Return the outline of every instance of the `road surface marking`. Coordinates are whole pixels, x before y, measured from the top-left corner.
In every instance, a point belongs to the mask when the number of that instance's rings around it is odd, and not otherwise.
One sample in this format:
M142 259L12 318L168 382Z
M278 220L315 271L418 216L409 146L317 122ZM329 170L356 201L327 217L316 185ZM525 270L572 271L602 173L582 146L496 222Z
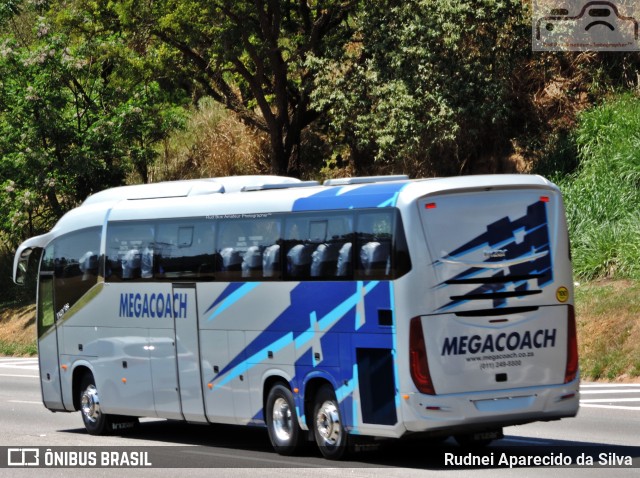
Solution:
M610 409L625 410L640 411L640 406L635 407L629 406L606 405L594 404L582 404L581 402L581 407L588 408L601 408Z
M612 390L586 390L580 391L581 395L586 394L611 394L634 393L640 393L640 388L636 389L632 389Z

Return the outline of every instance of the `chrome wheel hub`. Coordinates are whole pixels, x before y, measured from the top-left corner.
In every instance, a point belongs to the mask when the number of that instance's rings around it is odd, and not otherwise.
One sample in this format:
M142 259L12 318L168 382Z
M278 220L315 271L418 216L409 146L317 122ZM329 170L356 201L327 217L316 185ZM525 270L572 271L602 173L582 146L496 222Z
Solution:
M101 413L100 408L100 404L97 390L94 385L89 385L81 395L81 405L80 403L81 412L85 420L91 423L95 423L99 418Z
M319 434L327 445L333 446L340 442L341 434L341 426L339 412L335 404L330 401L325 401L318 410L316 418L316 427Z
M278 439L283 442L289 441L291 437L292 424L291 422L292 418L291 410L287 402L284 398L277 398L274 403L273 408L273 425L274 431Z

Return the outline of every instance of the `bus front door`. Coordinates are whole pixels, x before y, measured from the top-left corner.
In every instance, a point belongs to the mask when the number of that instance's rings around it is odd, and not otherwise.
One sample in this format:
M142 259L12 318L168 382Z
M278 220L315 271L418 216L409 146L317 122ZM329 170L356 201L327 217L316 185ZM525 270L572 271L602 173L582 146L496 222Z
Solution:
M176 342L176 353L179 396L184 420L196 422L206 422L202 384L203 383L200 365L200 349L196 285L192 283L173 284L173 307Z
M41 389L43 402L46 408L56 411L64 411L61 389L57 326L56 321L56 313L54 303L54 277L52 271L40 272L38 291L37 318L38 346L38 353Z

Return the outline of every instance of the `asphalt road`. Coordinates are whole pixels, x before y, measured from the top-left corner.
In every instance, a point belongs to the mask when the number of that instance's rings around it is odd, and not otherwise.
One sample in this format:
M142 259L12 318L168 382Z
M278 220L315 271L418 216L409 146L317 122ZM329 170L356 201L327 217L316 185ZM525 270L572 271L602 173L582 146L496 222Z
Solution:
M58 458L70 460L68 451L78 452L78 446L86 447L84 459L94 458L99 463L103 452L126 451L128 456L117 455L119 460L147 459L154 467L125 470L128 476L239 476L243 477L291 475L333 477L358 476L469 476L473 475L526 477L560 473L564 476L602 476L603 471L612 476L637 476L640 468L640 384L583 384L581 391L581 410L578 417L550 423L537 423L505 429L505 438L497 441L483 451L464 450L451 440L432 444L399 442L362 451L341 462L326 462L313 445L297 457L283 457L272 451L265 429L214 425L192 425L179 422L145 419L139 427L120 436L97 437L86 434L79 413L50 413L41 403L36 360L0 358L0 455L0 464L18 460L22 449L27 462L37 448L42 460L47 449L60 453ZM0 476L66 476L83 473L88 470L0 467ZM573 466L560 469L521 463L535 459L556 462L570 460ZM124 470L115 468L96 468L91 470L91 476L121 476ZM463 463L464 459L484 459L488 466ZM608 466L605 471L599 464Z

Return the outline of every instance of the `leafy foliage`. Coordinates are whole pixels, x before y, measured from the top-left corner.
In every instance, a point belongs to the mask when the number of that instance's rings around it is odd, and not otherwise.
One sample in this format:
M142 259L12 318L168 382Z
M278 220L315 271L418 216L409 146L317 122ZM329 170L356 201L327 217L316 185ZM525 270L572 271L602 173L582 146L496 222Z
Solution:
M401 169L407 157L415 158L416 174L457 174L474 170L472 162L506 146L515 121L511 95L511 75L517 63L530 54L530 25L520 0L494 1L413 0L402 2L388 0L367 6L357 19L359 29L352 43L332 59L315 58L309 64L317 73L316 89L313 94L314 106L328 111L330 129L339 143L348 146L348 152L357 163L361 157L374 156L379 163L396 163Z
M50 227L55 220L90 194L106 187L122 184L129 173L135 170L142 181L146 181L148 166L156 157L155 144L166 136L167 132L179 124L179 111L167 101L157 82L146 71L135 68L135 59L122 36L84 18L85 30L78 30L68 21L74 12L68 11L58 15L55 10L43 10L45 2L35 2L7 26L0 40L0 227L15 241L38 233Z
M631 94L627 94L580 114L578 127L574 135L580 158L580 166L573 175L558 178L567 204L567 213L572 241L574 270L577 276L586 279L613 277L640 278L640 98Z
M173 62L183 76L183 84L192 89L197 84L196 92L212 97L238 115L247 124L268 134L270 139L271 173L300 175L300 144L303 130L317 118L318 112L310 107L310 96L313 86L313 76L303 65L310 54L323 58L330 49L345 42L351 35L348 17L361 3L356 0L333 0L302 2L265 0L250 2L234 0L161 0L147 3L128 1L111 4L123 28L136 38L140 47L163 55L167 62Z
M638 220L637 97L628 96L576 117L607 95L637 87L640 56L587 53L531 54L529 3L516 0L388 0L365 2L358 0L289 1L187 0L124 1L96 0L7 0L0 5L0 234L8 250L23 238L47 230L61 215L95 191L123 183L205 175L265 172L313 177L402 172L418 176L513 171L508 156L515 151L527 167L536 159L536 168L546 174L572 175L560 181L567 197L578 274L583 277L638 276ZM314 161L323 154L324 168Z

